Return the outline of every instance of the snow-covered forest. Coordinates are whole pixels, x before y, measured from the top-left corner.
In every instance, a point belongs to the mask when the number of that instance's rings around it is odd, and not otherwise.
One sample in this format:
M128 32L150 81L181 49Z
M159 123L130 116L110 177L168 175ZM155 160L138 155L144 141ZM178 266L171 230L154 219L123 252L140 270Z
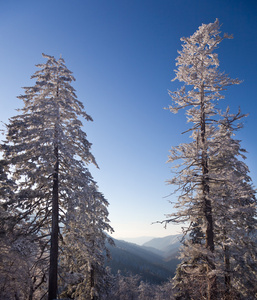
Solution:
M231 78L219 69L219 62L216 50L223 40L233 38L227 34L221 34L219 21L200 26L192 36L181 39L183 48L179 52L175 77L182 85L177 91L170 91L171 103L167 109L174 113L184 111L190 128L182 134L189 135L190 141L173 147L170 151L169 160L174 176L167 181L176 192L175 213L168 214L166 219L160 222L166 225L170 223L182 224L185 236L175 277L157 285L141 280L140 275L113 273L106 265L106 260L111 259L108 245L114 244L110 235L113 231L108 216L108 203L89 170L89 165L98 166L83 126L93 120L77 97L72 83L75 79L61 56L57 61L53 56L42 54L46 62L37 65L38 69L31 78L35 85L24 87L24 94L17 97L23 101L23 107L6 123L5 138L1 145L0 178L0 299L36 300L41 299L129 300L168 299L249 300L257 299L256 203L255 190L245 161L246 153L235 133L242 128L242 123L246 115L239 110L232 113L228 107L223 111L219 104L224 97L223 93L228 87L240 84L240 80Z

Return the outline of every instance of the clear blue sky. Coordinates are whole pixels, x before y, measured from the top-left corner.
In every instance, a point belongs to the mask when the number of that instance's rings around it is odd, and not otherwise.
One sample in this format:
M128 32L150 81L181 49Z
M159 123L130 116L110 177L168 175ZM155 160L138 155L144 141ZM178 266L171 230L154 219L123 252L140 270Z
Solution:
M57 57L61 55L77 80L74 84L78 97L84 104L87 112L93 117L94 122L84 124L89 141L93 143L92 151L101 169L90 168L100 188L110 203L109 209L111 224L115 230L114 237L163 236L176 233L177 229L171 225L165 230L161 224L151 225L154 221L165 219L164 215L173 212L172 205L167 201L175 199L163 198L172 191L172 187L165 184L165 180L171 178L170 167L166 162L170 147L188 141L188 136L179 134L187 128L184 114L174 115L162 109L170 104L170 99L166 90L177 90L178 83L169 81L174 77L175 61L177 50L181 49L180 37L192 35L202 23L209 23L218 18L222 26L222 31L234 35L234 39L223 41L218 51L221 64L220 69L244 81L241 85L229 88L222 106L225 107L229 104L234 113L240 105L243 113L249 113L249 117L245 120L245 127L238 135L248 152L247 163L251 171L251 175L255 185L257 181L256 143L257 112L257 0L251 0L130 0L13 0L7 1L1 0L0 5L0 119L4 122L16 113L15 109L23 104L15 97L23 93L22 86L29 86L34 84L30 77L36 69L35 64L44 62L41 52Z

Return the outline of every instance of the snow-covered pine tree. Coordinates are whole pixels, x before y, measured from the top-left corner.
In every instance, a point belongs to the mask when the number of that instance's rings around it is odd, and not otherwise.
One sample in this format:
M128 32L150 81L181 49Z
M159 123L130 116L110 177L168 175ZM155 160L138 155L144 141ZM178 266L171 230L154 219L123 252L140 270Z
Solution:
M242 159L245 159L245 151L240 145L240 141L233 138L234 133L243 126L239 122L244 116L239 112L236 114L230 114L228 108L219 123L218 128L215 132L212 139L212 154L209 161L210 178L210 195L213 204L214 228L215 260L217 279L217 285L218 299L229 300L243 299L248 300L256 298L257 286L256 278L257 264L256 250L257 235L256 204L255 191L253 188L248 168ZM206 285L203 279L206 273L198 266L201 265L201 251L199 256L191 251L196 247L191 245L201 244L203 237L199 223L191 224L190 241L184 244L183 262L177 270L176 278L177 299L201 299L205 297Z
M117 300L123 299L126 300L134 299L137 300L139 299L139 288L138 288L140 280L140 276L138 275L129 274L125 275L121 275L123 274L119 270L115 277L115 284L113 288L112 294L110 299Z
M27 223L26 219L20 221L17 209L10 209L11 204L15 201L14 193L15 187L15 183L8 178L6 171L7 166L6 161L2 160L0 162L0 263L0 299L26 299L31 300L37 298L41 298L45 291L40 287L44 284L46 274L45 269L44 259L42 259L40 245L37 241L37 236L26 233Z
M257 238L256 202L255 193L249 173L249 169L243 161L246 150L241 147L240 141L233 138L236 131L242 127L240 121L244 116L239 112L236 114L230 114L228 108L222 118L213 139L214 151L210 161L210 171L212 175L211 189L214 206L213 208L215 221L215 243L217 252L220 256L219 269L219 290L224 299L256 299L257 285L256 278L257 264L255 251Z
M40 245L37 241L37 237L32 235L23 234L21 229L22 225L26 226L26 222L19 222L20 225L17 229L16 220L12 213L11 216L0 204L0 216L1 220L0 225L0 274L0 299L12 300L13 299L26 299L30 300L37 299L41 299L45 293L44 285L46 277L46 270L47 268L44 263L46 261L40 257L41 250Z
M86 181L83 187L81 185L81 197L77 199L76 203L72 203L67 212L67 222L62 232L63 240L63 245L61 256L63 259L62 267L63 289L62 296L69 296L75 299L90 299L88 300L106 299L108 292L108 272L106 272L104 264L105 260L105 253L108 257L109 252L106 246L106 242L113 243L106 233L114 231L109 224L107 207L109 203L99 191L94 181L87 182L89 177L84 173L81 177L83 181L83 175ZM72 212L75 208L76 213Z
M74 79L72 72L68 70L63 59L57 60L52 56L42 54L47 59L47 63L37 65L40 69L31 77L37 81L33 87L25 87L25 94L18 97L23 100L24 106L19 114L11 118L7 128L7 141L3 144L4 158L10 166L10 174L18 186L16 193L16 200L8 207L19 210L19 219L26 219L28 225L26 229L27 233L36 234L41 240L42 247L50 252L48 299L51 300L57 298L57 275L60 225L65 226L67 222L67 211L81 196L81 175L89 163L97 164L90 150L91 145L88 141L86 134L82 129L82 119L92 121L91 117L85 112L82 102L78 100L71 83ZM89 172L85 172L82 183L85 184L85 176L91 176ZM76 214L76 208L72 211ZM49 240L51 244L49 251Z
M191 253L187 252L186 256L190 255L191 263L187 264L185 272L188 274L191 272L200 276L205 293L204 297L208 299L217 299L217 284L215 260L214 220L213 215L213 200L211 197L210 186L212 178L209 165L213 150L212 139L216 129L216 123L219 118L219 111L216 106L218 100L224 98L220 93L228 86L239 83L239 80L230 79L227 75L218 71L219 63L217 55L214 51L224 38L232 38L226 34L221 38L219 21L217 19L214 23L204 24L189 38L182 38L183 46L183 50L179 51L179 55L177 61L176 79L184 83L181 89L175 92L170 92L173 103L169 108L171 112L175 113L182 109L186 109L186 114L189 122L192 123L192 127L188 130L192 132L191 138L194 140L191 143L179 145L171 150L168 162L172 163L178 161L178 165L174 167L176 171L176 175L167 183L179 186L177 191L182 191L175 206L178 211L175 215L171 215L168 221L183 222L189 222L188 234L192 229L192 225L205 237L197 243L191 243L189 247ZM187 281L195 276L187 277Z

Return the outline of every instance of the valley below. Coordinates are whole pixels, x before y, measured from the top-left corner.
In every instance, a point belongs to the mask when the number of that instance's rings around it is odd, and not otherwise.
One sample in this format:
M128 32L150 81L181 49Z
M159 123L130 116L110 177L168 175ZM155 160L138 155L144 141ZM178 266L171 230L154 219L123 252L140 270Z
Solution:
M116 275L119 270L124 275L140 275L141 280L153 284L161 284L174 276L177 266L180 261L178 258L181 244L182 235L172 235L161 238L154 238L146 242L142 245L139 245L121 240L113 239L116 246L106 245L111 254L111 259L106 261L106 266L110 267L112 273Z

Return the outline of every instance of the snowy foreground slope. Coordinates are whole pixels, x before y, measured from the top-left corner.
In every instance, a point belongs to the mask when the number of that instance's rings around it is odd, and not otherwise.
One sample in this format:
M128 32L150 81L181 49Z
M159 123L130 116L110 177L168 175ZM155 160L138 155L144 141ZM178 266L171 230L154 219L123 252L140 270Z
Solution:
M178 256L179 248L181 244L179 235L160 238L155 238L141 246L120 240L114 239L116 247L108 246L111 252L112 260L105 263L111 268L113 273L117 273L119 269L123 274L130 273L134 275L140 275L144 281L156 284L159 284L174 276L177 264L179 263Z

